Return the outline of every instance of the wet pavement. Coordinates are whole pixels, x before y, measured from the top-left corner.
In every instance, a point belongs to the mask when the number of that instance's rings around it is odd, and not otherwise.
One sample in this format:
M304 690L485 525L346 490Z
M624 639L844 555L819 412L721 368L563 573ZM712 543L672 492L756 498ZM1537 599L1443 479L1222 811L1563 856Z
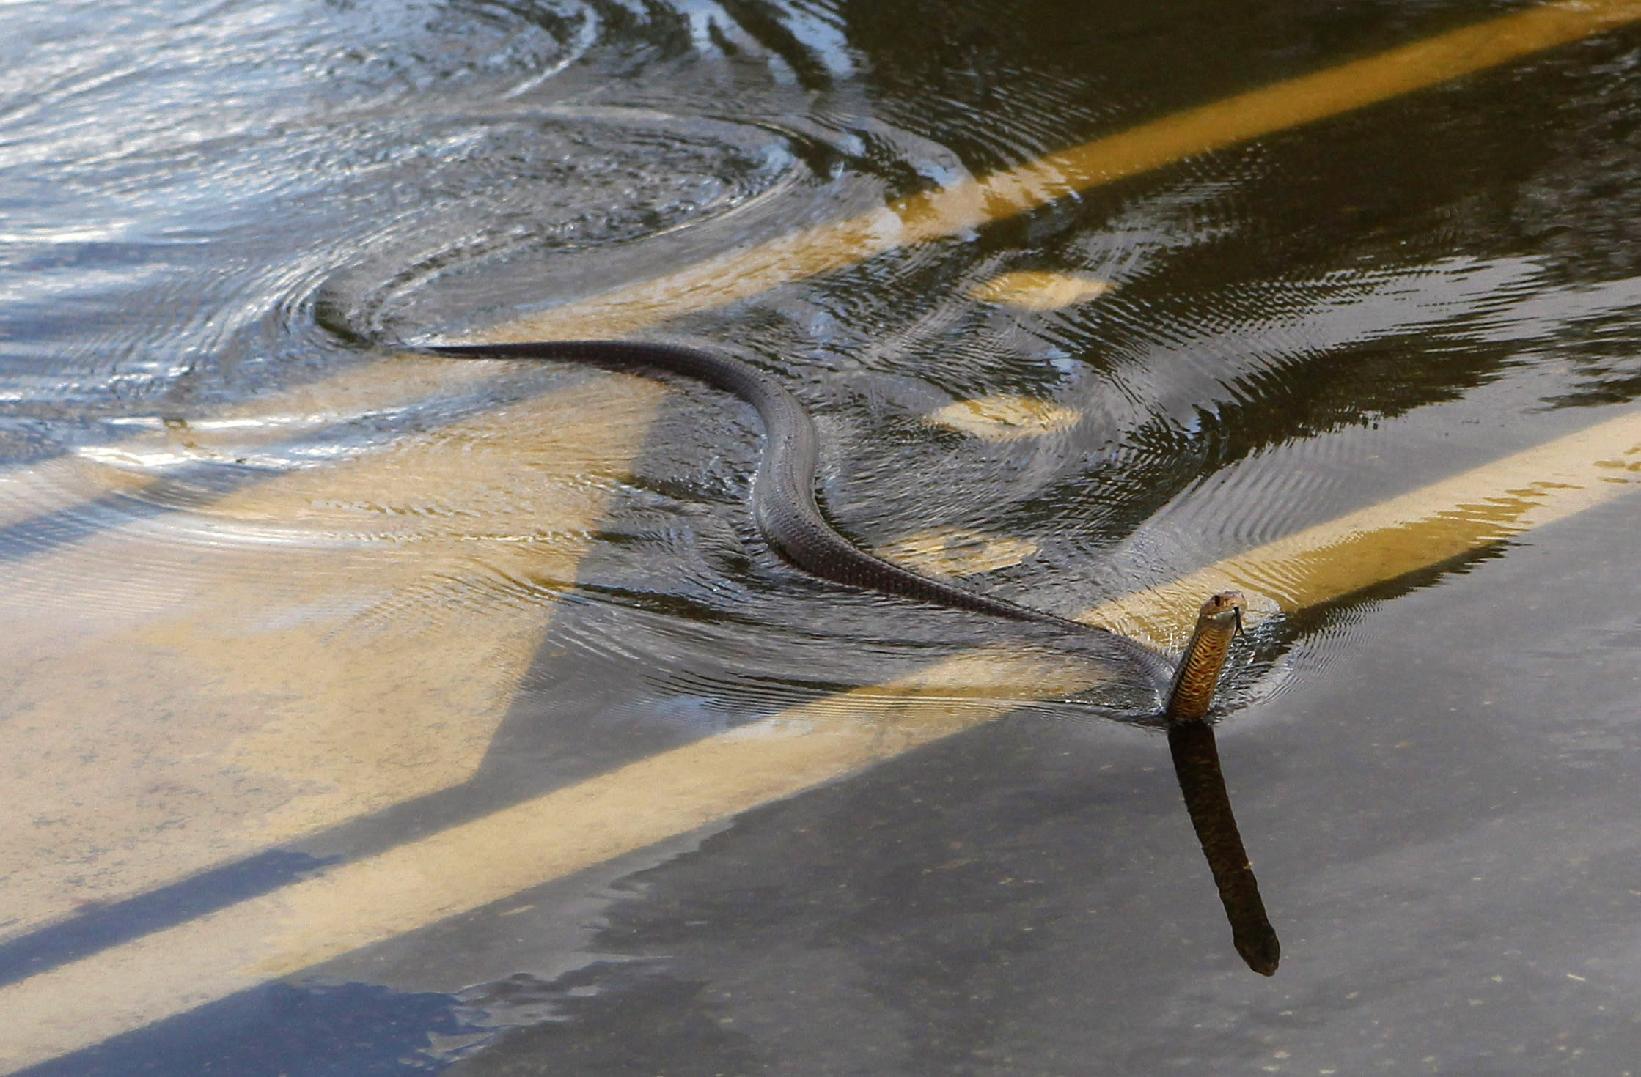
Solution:
M1157 740L1020 718L900 759L850 782L755 813L689 855L633 876L587 948L602 959L546 985L516 976L479 996L485 1004L550 1003L561 1020L514 1033L464 1066L470 1072L1264 1072L1624 1072L1636 1047L1634 920L1637 903L1633 830L1634 672L1546 638L1547 625L1516 614L1515 594L1551 580L1564 599L1598 615L1583 623L1595 638L1635 637L1633 612L1602 598L1608 576L1543 556L1493 565L1414 598L1361 636L1320 685L1250 709L1220 740L1240 821L1285 948L1282 969L1267 982L1239 964ZM1488 626L1474 654L1409 657L1411 639L1475 639ZM1558 655L1554 674L1496 661L1496 655ZM1599 561L1605 542L1593 535L1567 549ZM1386 683L1419 702L1392 704Z
M41 1073L1629 1073L1641 1051L1637 923L1635 479L1641 468L1636 5L1277 7L1235 21L1202 6L1072 5L856 5L225 6L184 16L136 6L22 6L0 95L0 462L5 778L14 810L0 835L0 1063ZM744 509L759 426L737 402L684 382L390 358L381 340L610 330L719 346L779 376L818 417L823 504L852 539L992 591L1177 647L1202 596L1231 582L1254 606L1213 725L1189 745L1147 720L1155 687L982 620L813 581L766 548ZM1212 741L1279 951L1244 932L1241 955L1173 767Z

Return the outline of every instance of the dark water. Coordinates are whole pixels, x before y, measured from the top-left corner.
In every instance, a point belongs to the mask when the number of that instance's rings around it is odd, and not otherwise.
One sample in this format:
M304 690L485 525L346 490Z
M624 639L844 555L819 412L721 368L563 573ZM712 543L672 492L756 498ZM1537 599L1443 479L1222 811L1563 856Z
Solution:
M681 383L660 403L566 366L458 376L385 361L385 340L482 330L1189 108L1512 9L1473 2L1333 5L754 2L41 4L0 5L0 556L7 568L4 735L21 814L0 842L0 979L10 981L640 758L995 641L998 626L809 580L766 548L744 509L759 442L755 415L710 390ZM42 1072L545 1073L1625 1072L1641 1054L1636 689L1635 504L1624 496L1521 537L1389 572L1372 586L1263 620L1239 654L1217 727L1226 776L1285 956L1268 982L1242 966L1182 806L1163 738L1131 721L1155 705L1154 687L1129 677L1070 704L1029 684L945 683L945 706L1017 704L1011 716L726 823L68 1055ZM1641 31L1630 28L776 287L648 330L729 350L778 376L817 416L826 509L863 546L951 545L975 586L1068 614L1634 409L1641 382ZM248 761L284 751L257 714L329 714L296 697L305 664L352 645L344 683L407 624L453 645L551 604L558 612L510 681L491 652L426 680L504 680L494 728L460 724L475 702L432 695L401 751L369 748L380 720L336 727L275 782ZM1096 298L1041 310L975 298L1005 273L1047 272L1110 286ZM929 418L1005 396L1036 402L1037 431L982 437ZM520 439L537 401L580 391L592 414L546 411L539 438ZM247 685L228 732L200 699ZM84 734L58 713L106 722Z

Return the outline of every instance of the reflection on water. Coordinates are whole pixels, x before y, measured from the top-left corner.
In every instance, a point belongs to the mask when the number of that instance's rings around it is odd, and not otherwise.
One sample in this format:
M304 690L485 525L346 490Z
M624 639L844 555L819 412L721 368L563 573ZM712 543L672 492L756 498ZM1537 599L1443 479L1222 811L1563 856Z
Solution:
M615 768L637 758L808 706L883 731L1017 708L1043 728L1136 717L1155 707L1153 686L1101 672L993 624L809 580L763 546L744 510L761 434L749 410L706 388L555 368L389 360L385 342L569 319L586 333L624 327L730 350L780 379L818 418L824 507L851 538L1025 603L1070 614L1631 408L1641 383L1636 37L1632 29L1112 184L901 245L924 218L885 206L1012 168L1034 190L1069 191L1068 158L1038 158L1209 101L1496 14L1489 3L1272 5L1231 18L1210 4L739 2L328 0L196 4L7 2L0 60L0 614L1 754L26 815L0 829L1 939L16 938L309 841L344 859ZM1383 636L1378 612L1465 572L1529 556L1510 544L1536 497L1561 480L1530 474L1500 497L1282 561L1248 584L1268 615L1316 580L1344 581L1328 608L1265 619L1229 674L1221 709L1251 739L1279 736L1280 705ZM1168 732L1182 789L1243 957L1268 972L1278 957L1205 727ZM1114 778L1099 804L1112 892L1143 893L1151 801ZM953 1043L986 1022L958 999L985 994L953 967L990 968L951 932L938 956L907 958L902 983L936 967L939 1003L908 1004L904 1027L928 1027L945 1004ZM1238 789L1298 819L1326 811L1324 767ZM1034 756L1012 762L1029 810L970 814L1013 832L1075 800L1033 799ZM1013 915L976 876L952 916L979 933ZM585 956L563 941L476 969L473 983ZM942 875L953 833L872 848ZM1107 946L1165 922L1137 903L1099 925ZM1385 581L1371 566L1390 549L1428 551L1426 574ZM826 258L781 242L841 221L858 223ZM1023 653L998 677L949 656L997 644ZM1133 776L1157 760L1155 739L1117 760ZM1185 989L1159 973L1132 995L1167 1000ZM1290 894L1313 867L1296 854L1275 876ZM714 1023L727 1059L758 1054ZM1060 837L1034 864L1085 854ZM1128 992L1118 972L1089 973L1108 994ZM766 264L716 277L749 250ZM696 1006L687 984L654 1004Z
M1268 918L1252 867L1239 833L1221 769L1212 727L1203 721L1172 722L1168 730L1168 741L1180 789L1232 929L1234 947L1253 970L1268 977L1275 974L1280 961L1280 943Z

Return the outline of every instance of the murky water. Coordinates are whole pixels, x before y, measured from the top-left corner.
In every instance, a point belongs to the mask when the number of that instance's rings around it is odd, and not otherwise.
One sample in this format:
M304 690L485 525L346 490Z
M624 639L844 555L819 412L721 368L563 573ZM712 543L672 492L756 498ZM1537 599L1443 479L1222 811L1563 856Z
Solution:
M1635 838L1635 439L1555 441L1635 416L1641 367L1641 34L1630 21L1468 76L1100 182L1076 173L1066 148L1514 10L1480 3L1273 5L1233 15L1209 4L524 2L12 3L0 5L0 620L0 732L11 812L0 827L0 980L55 1013L51 969L140 986L149 966L94 962L216 915L227 935L171 945L181 983L87 1004L108 1030L16 1055L51 1072L358 1073L440 1068L513 1073L1406 1072L1621 1072L1641 1050ZM637 334L725 350L771 373L816 416L826 511L859 544L1044 610L1098 616L1176 646L1201 595L1110 605L1233 558L1257 615L1215 712L1226 781L1284 958L1269 982L1243 967L1154 722L1159 686L978 618L812 580L768 549L745 508L761 432L750 408L707 387L554 364L473 364L394 355L396 341L538 331ZM475 852L444 904L399 914L390 885L331 903L384 909L382 926L325 932L279 905L280 950L234 910L442 836L670 752L791 735L876 744L853 764L709 810L620 850L504 885L489 880L506 847ZM896 200L1001 174L1065 196L924 232ZM1567 445L1452 494L1437 485L1543 444ZM660 780L618 794L611 819L670 805ZM1312 549L1279 545L1365 509ZM708 792L742 770L699 771Z

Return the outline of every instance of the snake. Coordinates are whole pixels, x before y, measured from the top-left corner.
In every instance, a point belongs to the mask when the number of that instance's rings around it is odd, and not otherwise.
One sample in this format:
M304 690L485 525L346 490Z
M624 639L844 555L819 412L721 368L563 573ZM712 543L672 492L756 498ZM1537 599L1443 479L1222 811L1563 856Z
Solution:
M1201 621L1176 675L1164 653L1110 629L1050 613L916 571L860 548L838 531L821 511L815 493L819 441L810 415L793 394L769 374L735 356L670 342L595 339L412 344L407 351L444 358L581 362L618 370L663 371L699 381L744 400L759 414L766 440L752 484L751 507L758 530L776 552L805 572L839 584L1017 622L1042 626L1099 643L1134 663L1159 685L1174 674L1174 687L1164 714L1190 721L1206 713L1224 654L1217 620L1205 631Z
M1169 692L1164 716L1172 722L1200 721L1209 712L1220 675L1234 638L1243 633L1243 619L1248 603L1239 591L1231 590L1214 594L1202 605L1190 640L1180 661Z

